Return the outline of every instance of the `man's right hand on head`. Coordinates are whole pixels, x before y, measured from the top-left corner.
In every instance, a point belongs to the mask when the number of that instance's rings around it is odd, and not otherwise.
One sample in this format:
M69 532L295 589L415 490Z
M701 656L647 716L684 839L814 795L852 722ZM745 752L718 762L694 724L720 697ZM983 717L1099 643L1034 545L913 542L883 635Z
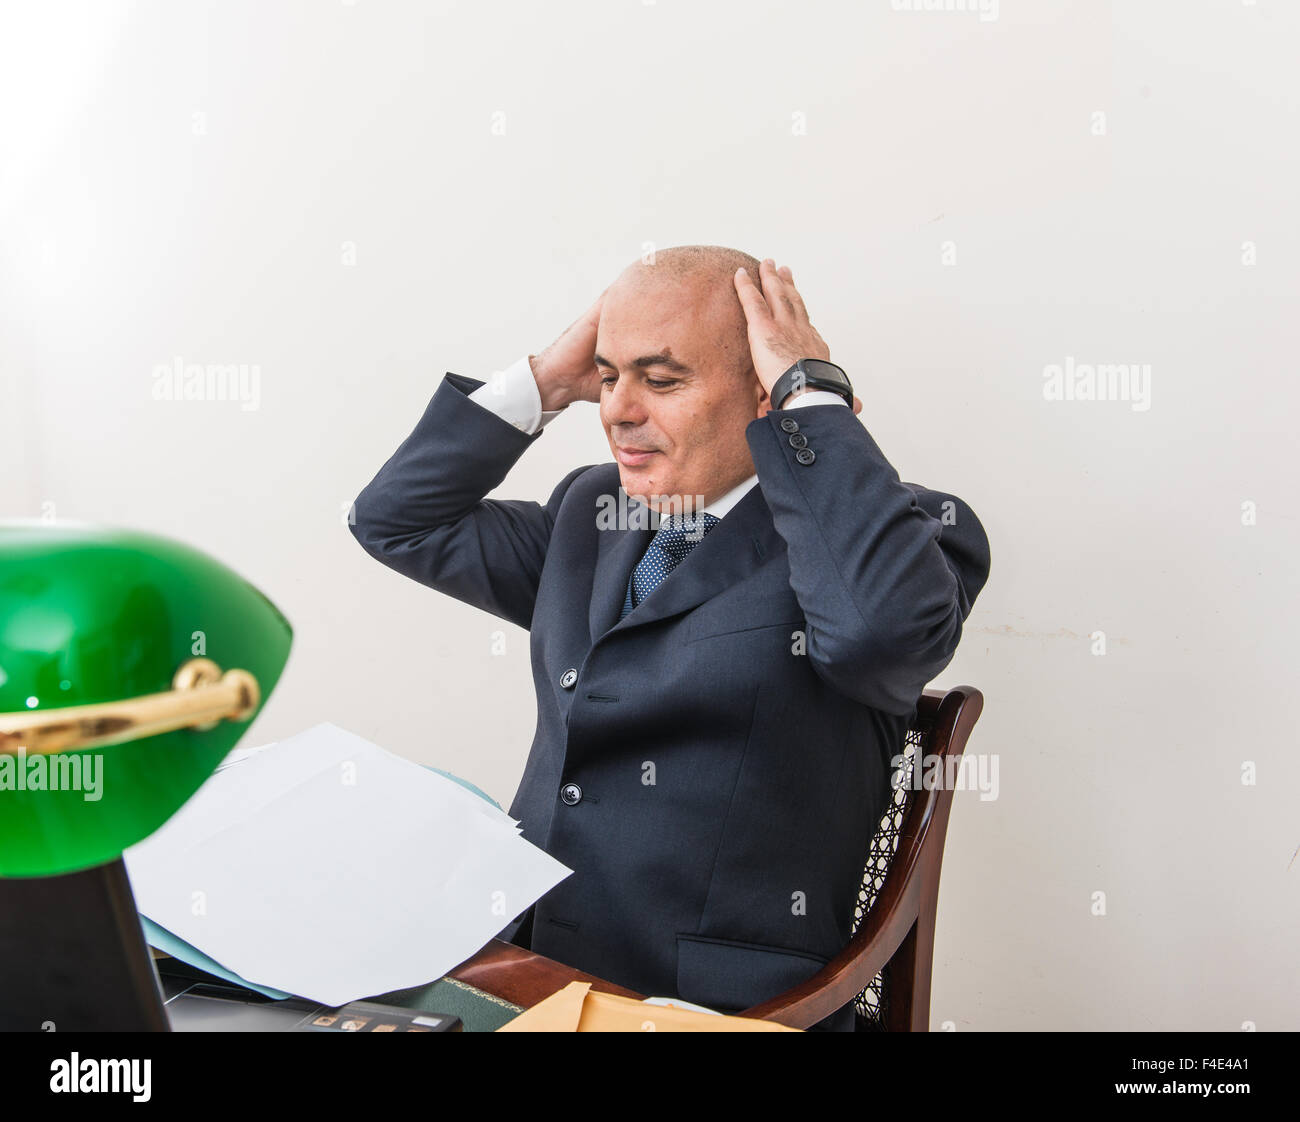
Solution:
M554 342L538 355L529 355L529 362L538 386L542 410L548 412L563 409L575 401L600 402L601 377L594 361L598 323L606 289L583 315L567 328Z

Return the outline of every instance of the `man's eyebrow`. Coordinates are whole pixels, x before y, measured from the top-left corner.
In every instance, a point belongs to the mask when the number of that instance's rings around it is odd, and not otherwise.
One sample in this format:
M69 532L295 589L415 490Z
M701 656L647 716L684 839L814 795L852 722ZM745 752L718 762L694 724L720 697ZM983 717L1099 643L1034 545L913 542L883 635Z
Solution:
M635 368L642 369L657 366L661 366L678 373L693 373L692 368L674 359L669 350L660 353L640 356L632 361L630 365ZM614 368L614 364L598 354L594 354L594 362L598 365Z

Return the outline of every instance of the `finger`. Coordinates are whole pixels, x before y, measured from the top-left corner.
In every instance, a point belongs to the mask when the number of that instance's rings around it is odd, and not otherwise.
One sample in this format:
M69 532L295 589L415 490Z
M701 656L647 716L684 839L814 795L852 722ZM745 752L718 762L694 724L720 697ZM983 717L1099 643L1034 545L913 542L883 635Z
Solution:
M778 273L783 281L785 291L798 317L806 321L808 317L806 306L793 281L792 273L788 266L781 266Z
M601 304L599 300L581 314L566 330L566 334L577 330L594 329L598 327L601 310Z
M791 319L795 318L795 309L787 293L785 283L780 276L772 259L766 259L759 265L764 284L764 292L777 320Z
M762 293L744 267L740 267L733 278L740 301L748 322L760 322L770 316L770 310Z

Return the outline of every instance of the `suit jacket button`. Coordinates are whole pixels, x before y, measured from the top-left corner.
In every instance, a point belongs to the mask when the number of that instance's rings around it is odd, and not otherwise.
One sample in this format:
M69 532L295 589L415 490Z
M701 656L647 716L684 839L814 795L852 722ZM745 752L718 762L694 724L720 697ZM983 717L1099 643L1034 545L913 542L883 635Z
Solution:
M800 433L796 433L789 437L789 443L791 447L798 449L805 448L808 442L806 436Z
M780 420L780 427L787 433L796 433L799 429L798 423L792 418L787 417Z
M798 450L795 455L796 460L801 464L806 465L813 463L816 457L813 450L805 447Z
M575 668L570 668L565 671L560 679L560 685L565 689L572 689L577 681L578 673Z
M576 783L568 783L563 786L560 793L562 801L567 805L572 806L577 804L581 801L582 795L581 789Z

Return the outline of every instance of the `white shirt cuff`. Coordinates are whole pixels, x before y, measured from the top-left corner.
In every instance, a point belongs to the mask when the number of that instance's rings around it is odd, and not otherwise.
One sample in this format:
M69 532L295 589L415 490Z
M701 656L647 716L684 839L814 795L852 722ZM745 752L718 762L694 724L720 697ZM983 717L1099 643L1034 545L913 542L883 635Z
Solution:
M838 394L832 391L811 389L802 393L783 404L782 409L786 410L805 406L837 403L844 406L848 407L848 403Z
M535 434L562 411L542 411L540 397L527 354L503 370L493 372L478 389L469 394L469 399L486 408L526 434Z

